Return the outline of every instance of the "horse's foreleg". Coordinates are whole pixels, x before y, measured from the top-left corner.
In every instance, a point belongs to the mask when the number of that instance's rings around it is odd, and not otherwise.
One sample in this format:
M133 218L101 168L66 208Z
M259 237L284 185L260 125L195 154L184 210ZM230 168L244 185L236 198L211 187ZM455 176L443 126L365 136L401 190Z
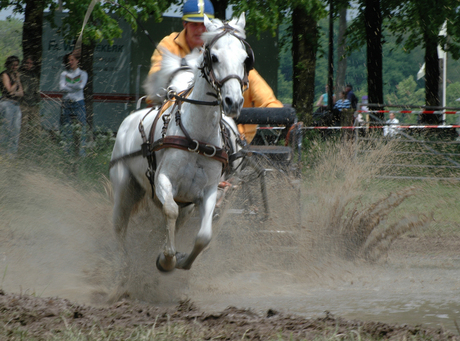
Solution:
M190 269L194 261L197 257L205 248L211 240L212 234L212 218L216 202L217 194L217 187L208 194L203 200L202 204L200 205L201 225L200 229L195 239L194 246L190 254L181 253L176 255L177 257L177 261L176 268L186 270Z
M163 211L166 222L167 234L167 240L163 251L157 259L157 267L160 271L167 272L171 271L175 268L176 262L175 237L176 223L179 214L179 206L175 203L172 191L172 185L168 178L161 173L158 177L156 194L158 198L163 205Z

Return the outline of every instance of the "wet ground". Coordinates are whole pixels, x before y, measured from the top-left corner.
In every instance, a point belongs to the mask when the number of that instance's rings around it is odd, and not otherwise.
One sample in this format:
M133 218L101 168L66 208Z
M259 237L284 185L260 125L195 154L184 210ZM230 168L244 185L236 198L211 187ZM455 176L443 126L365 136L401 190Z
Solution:
M114 313L125 316L120 323L152 323L152 317L170 311L178 312L177 318L186 321L198 316L202 323L228 324L231 319L248 322L261 335L274 326L279 326L302 333L326 323L354 326L357 322L378 333L390 329L396 333L411 332L417 324L417 330L429 330L444 339L460 334L455 324L460 318L460 239L455 235L438 237L415 232L404 235L395 242L385 257L373 263L358 258L351 261L334 255L334 246L318 246L310 236L315 233L307 224L290 228L289 218L297 209L289 199L282 210L263 223L249 216L228 214L215 223L214 239L209 247L198 259L190 271L176 271L167 275L159 274L154 263L165 234L152 229L159 220L152 213L153 207L148 205L133 217L127 239L128 257L124 259L117 250L110 222L111 202L103 195L82 193L71 186L43 175L23 173L16 183L1 178L0 244L1 288L5 294L0 295L2 317L38 330L54 327L49 318L58 315L60 310L74 306L78 324L96 318L101 320ZM181 249L189 247L193 231L178 238ZM195 308L184 312L177 306L181 301L192 302ZM150 315L132 314L140 304ZM115 297L124 303L108 302ZM125 283L121 292L118 283ZM271 200L278 201L282 197L278 196ZM296 318L285 318L294 313Z

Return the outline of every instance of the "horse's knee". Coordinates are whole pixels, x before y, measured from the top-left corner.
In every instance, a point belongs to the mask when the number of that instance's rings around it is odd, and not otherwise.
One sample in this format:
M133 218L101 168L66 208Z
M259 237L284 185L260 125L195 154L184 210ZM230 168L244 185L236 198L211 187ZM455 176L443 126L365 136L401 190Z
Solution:
M204 232L200 231L197 235L195 239L195 246L200 248L203 249L209 244L212 238L212 233L210 232Z
M177 204L173 201L169 201L171 202L165 202L165 204L163 206L163 211L167 218L177 220L177 219L179 215L179 208Z

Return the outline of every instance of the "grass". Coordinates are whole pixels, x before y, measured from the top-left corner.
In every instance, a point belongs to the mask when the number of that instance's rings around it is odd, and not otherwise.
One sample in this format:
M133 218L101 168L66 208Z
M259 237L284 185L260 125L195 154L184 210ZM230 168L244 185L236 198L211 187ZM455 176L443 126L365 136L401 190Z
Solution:
M250 340L255 339L246 332L241 335L235 335L231 329L225 330L211 330L198 324L189 323L169 323L165 325L159 326L155 324L151 326L139 326L131 328L102 328L97 324L85 329L74 326L68 324L65 329L52 331L45 336L35 336L21 328L12 329L4 327L0 329L0 335L2 339L36 341L40 340L57 341L106 341L113 340L136 341L144 340L147 341L181 341L185 340L192 341L217 340ZM383 337L370 335L359 327L351 327L347 329L335 327L328 327L315 330L311 329L305 332L306 336L300 336L284 331L274 331L272 335L264 336L261 340L270 341L333 341L337 340L350 341L374 341L387 339ZM434 340L438 339L421 333L418 335L411 335L405 336L400 339L411 340Z
M109 164L115 139L112 131L108 130L95 129L93 133L93 138L88 140L85 147L86 157L65 153L65 144L62 140L58 132L51 131L47 132L43 131L40 135L22 142L19 148L18 161L23 163L25 168L36 168L46 170L47 174L54 176L65 181L69 181L78 184L79 188L97 190L102 192L104 189L100 181L102 177L108 177L109 169Z

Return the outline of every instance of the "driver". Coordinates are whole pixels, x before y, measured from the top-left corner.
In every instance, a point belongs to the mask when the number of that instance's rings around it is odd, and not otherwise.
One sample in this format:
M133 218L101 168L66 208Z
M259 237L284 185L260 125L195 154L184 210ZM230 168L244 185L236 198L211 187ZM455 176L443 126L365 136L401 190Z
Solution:
M203 45L202 34L206 29L203 22L205 13L210 18L214 18L214 9L210 0L187 0L183 6L182 12L183 30L180 32L175 32L162 39L158 45L168 50L172 53L183 58L194 49ZM255 69L249 72L248 78L249 82L249 89L243 93L244 99L243 107L283 107L282 103L277 99L270 87ZM242 138L246 139L247 143L250 143L256 134L257 125L253 124L237 125ZM151 58L151 67L149 75L159 70L161 67L162 56L157 47Z

